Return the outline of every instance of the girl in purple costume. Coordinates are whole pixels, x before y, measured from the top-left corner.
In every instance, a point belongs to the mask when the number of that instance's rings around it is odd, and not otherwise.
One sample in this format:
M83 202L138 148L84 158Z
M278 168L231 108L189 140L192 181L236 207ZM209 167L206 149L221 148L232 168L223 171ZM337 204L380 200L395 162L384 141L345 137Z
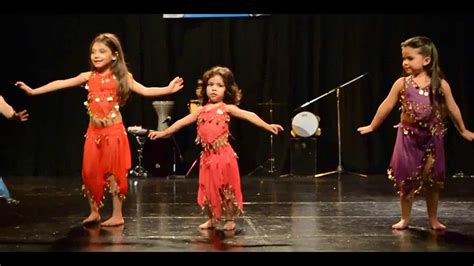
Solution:
M409 39L401 43L404 75L394 83L387 97L379 107L370 125L357 129L362 134L367 134L378 128L399 100L401 104L401 120L398 126L397 136L390 166L387 172L389 177L396 185L399 190L401 210L401 220L392 226L393 229L403 230L408 227L414 195L423 193L426 198L428 217L430 227L435 230L443 230L447 227L439 222L437 216L437 210L439 198L439 191L444 185L445 166L444 143L443 138L446 132L444 121L448 113L462 137L469 141L474 140L474 133L466 129L459 109L452 95L451 90L439 66L438 53L434 43L427 37L418 36Z

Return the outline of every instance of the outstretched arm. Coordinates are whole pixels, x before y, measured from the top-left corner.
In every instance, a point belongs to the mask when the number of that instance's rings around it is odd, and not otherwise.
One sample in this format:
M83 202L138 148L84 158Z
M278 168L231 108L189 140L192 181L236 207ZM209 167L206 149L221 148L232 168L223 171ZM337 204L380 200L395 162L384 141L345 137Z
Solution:
M357 129L361 134L365 134L370 133L377 129L387 117L397 103L398 101L399 94L404 85L403 78L399 78L393 85L388 95L385 99L380 105L370 125L362 127L360 127Z
M468 141L472 141L474 137L474 133L466 129L462 117L460 110L453 97L450 86L449 85L445 80L442 80L441 85L443 89L445 99L448 111L451 119L454 123L456 128L461 135Z
M232 116L238 117L238 118L246 120L262 128L271 132L276 135L280 132L278 131L282 131L284 130L282 126L278 124L268 124L257 115L255 113L251 112L241 109L235 105L227 105L226 108Z
M199 110L203 107L200 107L192 113L175 122L175 123L163 131L150 131L148 137L152 140L165 137L172 134L176 132L183 127L188 125L196 121L198 116L198 114Z
M66 88L77 87L85 83L88 79L90 75L90 72L84 72L75 77L63 80L59 80L53 81L45 85L35 89L33 89L23 82L18 80L14 85L25 91L28 95L32 96L46 93Z
M168 86L164 87L146 87L136 81L131 76L131 87L130 85L131 90L137 93L147 97L153 97L166 95L174 93L183 88L183 79L179 77L174 78L169 84Z
M12 120L16 120L22 122L27 120L29 115L28 114L26 110L20 111L22 112L17 112L6 102L2 96L0 96L0 113L6 117L8 119Z

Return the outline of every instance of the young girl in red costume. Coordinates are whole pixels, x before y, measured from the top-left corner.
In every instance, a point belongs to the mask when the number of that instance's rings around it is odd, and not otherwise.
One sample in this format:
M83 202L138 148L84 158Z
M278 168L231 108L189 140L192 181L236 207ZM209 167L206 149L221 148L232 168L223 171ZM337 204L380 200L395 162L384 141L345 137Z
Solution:
M216 221L221 220L222 208L225 213L225 219L224 230L235 230L234 215L242 214L243 204L243 199L240 184L240 177L236 154L228 142L230 116L234 116L248 121L275 134L283 130L282 126L275 124L268 124L254 113L237 108L241 98L241 91L237 85L233 74L228 68L217 66L205 72L202 78L198 83L197 94L203 105L185 117L177 121L164 131L153 131L148 134L152 140L170 135L185 126L197 121L197 137L196 142L201 144L203 149L200 159L199 186L197 201L200 207L207 212L208 220L199 226L200 229L210 229L215 227Z
M88 111L90 121L85 140L82 173L83 184L82 191L88 197L90 206L90 215L82 222L83 224L101 222L99 209L103 204L104 192L107 187L113 198L113 213L111 218L100 225L107 226L116 226L124 224L122 212L122 204L128 190L127 173L131 166L131 158L129 142L119 109L123 106L132 91L142 95L152 97L171 94L177 91L183 87L183 80L177 76L165 87L145 87L136 81L128 71L120 42L116 35L109 33L102 33L95 37L90 46L90 55L91 71L81 73L75 77L63 80L57 80L35 89L18 80L15 85L30 95L38 95L62 89L83 86L88 90L88 98L84 103Z

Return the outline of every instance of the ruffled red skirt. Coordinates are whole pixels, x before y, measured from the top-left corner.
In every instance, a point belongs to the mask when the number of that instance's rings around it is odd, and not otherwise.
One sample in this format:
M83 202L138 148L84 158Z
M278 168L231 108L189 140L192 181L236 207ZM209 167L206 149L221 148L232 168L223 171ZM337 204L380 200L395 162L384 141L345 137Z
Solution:
M225 206L223 201L226 200L233 206L233 211L234 215L238 215L242 213L243 207L243 198L241 190L240 177L237 159L237 156L231 146L228 144L215 150L204 151L201 156L199 178L198 203L203 210L208 212L208 215L220 220L223 208Z
M123 123L119 123L110 126L97 128L93 125L89 125L85 138L82 174L83 183L82 192L86 195L100 207L103 206L104 193L108 186L107 178L113 174L118 186L117 191L109 191L112 193L116 193L123 199L127 193L128 189L127 175L128 171L131 167L131 156L129 143L127 134Z

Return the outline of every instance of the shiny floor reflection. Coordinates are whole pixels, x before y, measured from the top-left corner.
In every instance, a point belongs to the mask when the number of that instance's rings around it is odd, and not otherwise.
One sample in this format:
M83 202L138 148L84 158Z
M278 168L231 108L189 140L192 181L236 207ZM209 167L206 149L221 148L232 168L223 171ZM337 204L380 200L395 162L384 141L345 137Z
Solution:
M363 178L342 175L315 179L311 177L242 177L242 185L244 196L244 215L236 219L237 227L234 231L224 231L221 223L213 230L200 230L196 227L206 219L196 204L197 178L168 180L164 179L131 179L129 194L124 205L125 225L117 227L83 226L79 223L88 213L88 204L80 192L81 182L79 177L10 177L5 179L13 195L22 202L16 206L0 203L0 251L55 251L112 252L117 251L138 252L191 252L224 251L249 252L276 251L281 252L304 251L315 252L362 251L405 252L434 251L474 251L474 180L469 178L448 178L446 189L440 194L439 219L448 226L448 231L436 232L428 228L426 214L426 205L421 197L413 205L411 225L408 230L396 231L389 227L399 219L399 204L390 181L380 174ZM104 219L111 215L111 201L108 197L101 212Z

